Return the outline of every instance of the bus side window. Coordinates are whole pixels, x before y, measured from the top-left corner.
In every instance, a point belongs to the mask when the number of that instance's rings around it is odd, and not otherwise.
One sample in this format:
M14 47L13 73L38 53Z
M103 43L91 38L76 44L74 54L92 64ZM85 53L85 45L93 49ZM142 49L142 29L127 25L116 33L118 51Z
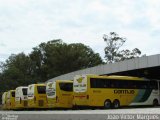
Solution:
M157 81L153 81L152 84L152 89L158 90L158 85Z
M92 78L91 77L90 82L91 88L96 88L96 79Z
M105 81L105 88L109 88L110 86L110 81L111 80L107 79Z
M147 89L148 87L148 81L144 81L146 82L142 82L142 89Z
M158 88L158 83L155 81L149 81L149 89L152 89L157 90Z
M131 80L128 82L128 87L131 89L136 89L137 85L136 87L135 81Z

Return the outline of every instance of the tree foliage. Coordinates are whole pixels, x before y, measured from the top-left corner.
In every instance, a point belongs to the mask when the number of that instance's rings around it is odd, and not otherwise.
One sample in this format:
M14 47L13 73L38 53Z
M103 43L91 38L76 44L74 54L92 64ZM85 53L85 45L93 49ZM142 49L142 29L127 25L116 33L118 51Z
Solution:
M120 50L126 41L126 38L121 37L120 38L118 34L114 32L110 32L110 34L108 35L105 34L103 37L103 39L106 43L106 46L104 50L105 52L105 59L107 63L112 63L124 60L133 58L138 57L141 55L141 51L137 48L135 48L132 50L131 51L127 49L125 50Z
M32 51L27 55L23 53L16 54L12 54L4 63L0 62L0 84L1 82L0 90L0 94L4 91L14 89L19 86L25 86L34 83L47 81L47 80L57 76L63 74L77 70L82 69L100 64L104 63L103 62L99 54L94 52L90 47L85 45L81 43L78 43L68 44L59 39L55 40L49 41L46 43L42 43L36 47L34 47Z
M42 43L37 47L35 47L30 55L30 57L33 62L34 66L34 71L38 76L38 74L41 75L41 78L46 79L47 79L63 74L77 70L82 69L89 67L96 66L94 65L102 64L102 60L99 55L98 53L94 53L94 52L91 48L80 43L68 44L65 43L60 40L53 40L46 43Z

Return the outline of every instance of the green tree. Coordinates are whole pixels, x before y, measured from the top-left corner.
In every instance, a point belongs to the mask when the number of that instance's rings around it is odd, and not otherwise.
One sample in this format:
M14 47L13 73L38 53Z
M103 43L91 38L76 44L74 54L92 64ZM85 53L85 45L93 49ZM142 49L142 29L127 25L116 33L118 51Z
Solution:
M30 73L31 75L31 66L30 62L31 64L30 58L23 53L19 53L21 54L16 54L18 55L13 54L7 59L5 63L1 64L1 68L0 81L1 85L0 86L0 93L2 93L2 92L14 89L19 86L27 86L29 84L34 83L36 82L32 80L34 79L31 79Z
M123 45L126 41L126 38L121 37L120 38L118 34L114 32L110 32L110 34L108 35L105 34L103 37L103 39L106 43L106 46L104 50L105 52L105 57L106 63L112 63L124 60L133 58L138 57L141 55L141 51L137 48L135 48L131 51L127 49L125 50L120 50Z
M71 44L67 44L58 39L59 40L55 40L49 41L46 43L42 43L37 47L35 47L30 55L31 58L34 63L36 70L35 68L35 73L39 74L41 75L41 79L49 79L59 75L63 74L77 70L82 69L89 67L91 67L103 63L101 58L98 53L94 53L94 52L90 47L83 45L85 44L77 43Z
M3 66L3 70L1 74L2 74L1 77L1 81L3 81L4 85L5 85L7 86L2 86L9 90L21 85L29 85L27 84L31 82L31 76L30 76L32 71L31 68L31 63L30 58L23 53L22 53L15 55L16 54L12 54L6 61Z
M13 54L3 63L0 63L0 84L1 82L0 90L0 94L2 94L2 92L14 89L19 86L25 86L34 83L47 81L47 80L57 76L63 74L77 70L95 66L96 65L104 63L98 53L95 53L90 47L85 45L81 43L77 43L69 44L63 42L63 41L59 39L57 40L53 40L46 43L42 43L33 49L33 51L28 55L23 54L25 53Z

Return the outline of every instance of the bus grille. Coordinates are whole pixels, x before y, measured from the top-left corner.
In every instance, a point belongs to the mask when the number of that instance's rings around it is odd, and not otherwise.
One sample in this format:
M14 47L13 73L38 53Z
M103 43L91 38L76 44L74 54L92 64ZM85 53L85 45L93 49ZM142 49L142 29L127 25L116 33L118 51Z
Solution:
M24 101L24 107L27 107L28 103L27 101Z
M39 102L39 106L43 106L44 105L44 101L43 100L39 100L38 104Z

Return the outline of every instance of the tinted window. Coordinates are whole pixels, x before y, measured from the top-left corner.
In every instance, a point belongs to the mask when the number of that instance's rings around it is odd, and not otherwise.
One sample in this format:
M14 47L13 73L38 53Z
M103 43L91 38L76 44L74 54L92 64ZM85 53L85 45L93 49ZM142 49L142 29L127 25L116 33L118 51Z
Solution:
M123 80L107 79L95 78L91 78L90 81L91 88L120 88L124 89L122 88L127 89L158 89L158 83L155 81L150 81L134 80Z
M158 87L158 82L156 81L150 81L149 85L150 87L150 89L156 89L157 91Z
M73 91L73 83L59 83L60 89L66 91Z
M22 88L23 94L23 95L27 95L27 88Z
M37 86L37 90L39 94L46 94L46 86Z
M12 97L15 97L15 92L11 92Z

